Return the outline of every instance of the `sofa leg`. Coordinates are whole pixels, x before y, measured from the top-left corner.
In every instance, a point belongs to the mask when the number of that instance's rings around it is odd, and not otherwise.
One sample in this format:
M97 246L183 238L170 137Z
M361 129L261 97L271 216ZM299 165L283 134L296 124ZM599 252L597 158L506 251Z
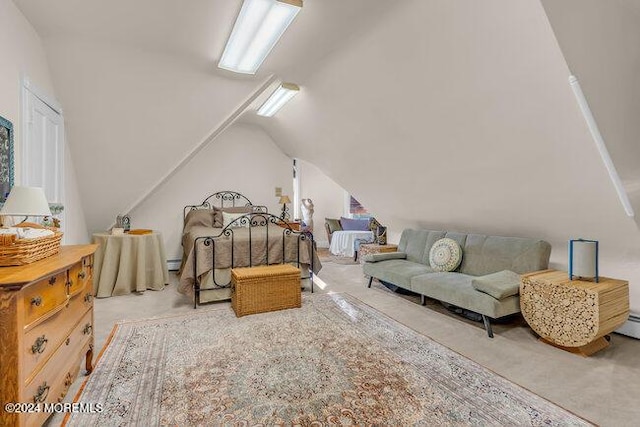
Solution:
M374 276L370 276L368 283L368 288L370 288L372 283L373 277Z
M356 262L358 257L358 251L354 251L354 260L352 261Z
M487 317L488 316L482 315L483 322L489 338L493 338L493 334L492 329L489 318Z
M421 305L424 306L426 305L426 299L425 295L421 295Z

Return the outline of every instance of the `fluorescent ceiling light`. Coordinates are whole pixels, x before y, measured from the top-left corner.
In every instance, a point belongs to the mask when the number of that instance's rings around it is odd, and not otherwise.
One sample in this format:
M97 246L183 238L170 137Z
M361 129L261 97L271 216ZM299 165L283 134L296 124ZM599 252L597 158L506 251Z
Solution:
M299 88L296 84L288 83L282 83L270 96L262 105L257 112L258 115L266 117L271 117L277 112L292 98L299 92Z
M582 113L604 164L617 193L619 199L626 213L630 217L634 217L635 214L627 194L607 149L603 138L600 132L594 117L587 102L586 98L583 93L577 78L573 75L569 77L569 81Z
M302 7L302 0L244 0L243 4L218 65L218 67L239 73L254 74L295 17Z

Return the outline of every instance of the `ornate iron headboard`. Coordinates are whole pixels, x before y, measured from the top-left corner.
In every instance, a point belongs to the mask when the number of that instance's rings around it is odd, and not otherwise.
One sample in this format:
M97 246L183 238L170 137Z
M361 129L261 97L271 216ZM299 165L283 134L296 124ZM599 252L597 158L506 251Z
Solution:
M201 204L197 205L188 205L183 208L183 219L185 219L187 215L191 210L202 209L211 209L216 207L221 209L225 207L236 207L251 206L255 212L268 212L266 206L254 205L247 197L240 193L233 191L221 191L212 194L205 198Z

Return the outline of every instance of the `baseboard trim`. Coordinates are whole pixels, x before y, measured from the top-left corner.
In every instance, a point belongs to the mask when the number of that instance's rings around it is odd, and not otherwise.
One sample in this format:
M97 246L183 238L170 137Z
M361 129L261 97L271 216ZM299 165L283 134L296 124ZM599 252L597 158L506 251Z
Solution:
M614 332L638 339L640 339L640 316L632 314L626 322L619 328Z

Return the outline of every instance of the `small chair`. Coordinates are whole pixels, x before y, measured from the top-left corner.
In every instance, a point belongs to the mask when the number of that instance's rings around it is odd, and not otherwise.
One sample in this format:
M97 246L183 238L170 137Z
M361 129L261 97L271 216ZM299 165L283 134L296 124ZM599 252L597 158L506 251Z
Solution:
M370 221L369 227L372 232L372 237L368 239L356 239L354 242L354 263L358 258L358 254L361 244L369 244L376 243L377 239L377 230L381 225L376 219L372 217Z

